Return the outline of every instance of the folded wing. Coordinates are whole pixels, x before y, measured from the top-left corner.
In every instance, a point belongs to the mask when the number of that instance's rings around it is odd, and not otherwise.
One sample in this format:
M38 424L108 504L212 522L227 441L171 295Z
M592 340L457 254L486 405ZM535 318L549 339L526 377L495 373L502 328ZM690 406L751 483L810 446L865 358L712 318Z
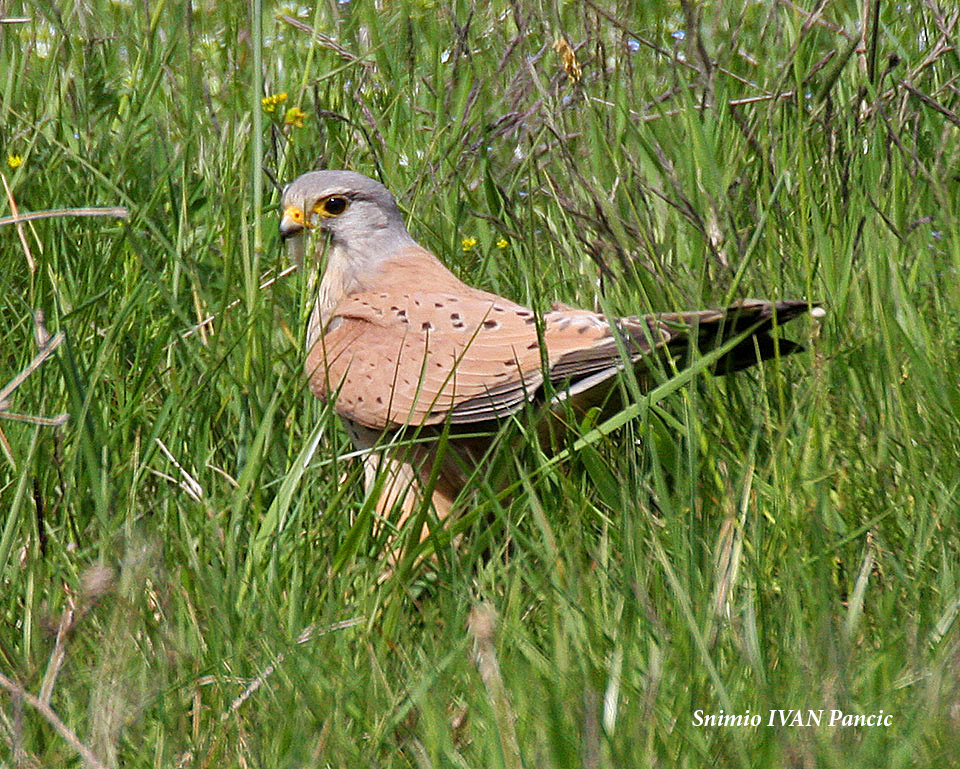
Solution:
M308 354L307 366L312 392L324 400L336 395L337 411L346 418L375 429L413 425L476 423L505 418L542 394L545 370L560 398L598 388L624 367L619 341L634 365L657 349L669 350L681 363L692 338L703 353L750 328L753 332L721 359L715 368L720 372L738 370L764 358L796 351L797 344L779 339L779 349L770 333L774 327L810 309L806 302L768 302L750 299L726 309L617 319L612 327L604 315L580 310L556 310L543 315L541 325L532 310L473 288L467 293L381 291L351 296L339 305L327 328Z

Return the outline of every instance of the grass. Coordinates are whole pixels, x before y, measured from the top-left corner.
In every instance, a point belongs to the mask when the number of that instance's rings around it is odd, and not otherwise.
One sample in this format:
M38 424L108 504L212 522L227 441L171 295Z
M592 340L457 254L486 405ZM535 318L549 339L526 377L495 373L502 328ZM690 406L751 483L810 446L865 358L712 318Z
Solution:
M65 342L1 404L5 412L69 419L61 427L0 419L0 476L0 766L80 765L82 748L104 766L584 767L695 766L928 767L958 765L960 557L960 344L960 134L956 13L928 4L866 4L867 32L858 50L863 7L853 2L776 4L365 2L264 5L259 26L240 2L147 3L4 3L0 28L0 166L9 189L0 213L53 211L48 219L0 226L2 383L24 370L36 354L35 313ZM500 498L480 478L458 548L438 533L434 571L400 569L381 583L383 536L372 532L358 465L332 411L310 398L303 376L303 336L314 277L301 270L261 290L263 277L287 267L277 236L279 185L314 167L349 167L380 177L399 197L413 233L467 281L545 310L553 300L628 313L713 306L744 296L820 299L830 312L821 324L801 320L791 332L809 351L724 380L694 376L609 435L550 464L514 425L498 455L517 491ZM821 709L893 716L889 727L766 726L770 710ZM695 727L694 711L764 714L758 728ZM63 209L125 206L129 218L69 216ZM573 79L552 43L567 38L583 75ZM283 92L269 113L260 100Z

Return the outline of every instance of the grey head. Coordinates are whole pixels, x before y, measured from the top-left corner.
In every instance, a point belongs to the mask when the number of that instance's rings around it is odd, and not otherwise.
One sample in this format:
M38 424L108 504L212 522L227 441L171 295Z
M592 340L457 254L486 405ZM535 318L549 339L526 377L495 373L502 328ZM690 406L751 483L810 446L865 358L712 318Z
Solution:
M369 254L378 253L383 254L415 243L405 227L394 196L386 187L374 180L356 172L341 170L321 170L303 174L288 185L283 192L283 216L280 226L281 237L286 239L302 234L305 229L318 228L329 235L333 244L347 251Z

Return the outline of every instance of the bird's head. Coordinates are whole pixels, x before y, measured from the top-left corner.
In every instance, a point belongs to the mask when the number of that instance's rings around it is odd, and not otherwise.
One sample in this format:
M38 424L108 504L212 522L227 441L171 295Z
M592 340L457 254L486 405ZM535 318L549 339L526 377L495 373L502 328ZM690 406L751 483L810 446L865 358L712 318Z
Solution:
M301 254L303 249L302 241L304 232L316 229L328 234L334 245L340 246L349 252L366 253L384 252L409 243L411 239L405 227L394 197L388 189L374 180L355 172L338 170L321 170L303 174L288 185L283 194L283 212L280 228L281 237L286 241L295 241Z

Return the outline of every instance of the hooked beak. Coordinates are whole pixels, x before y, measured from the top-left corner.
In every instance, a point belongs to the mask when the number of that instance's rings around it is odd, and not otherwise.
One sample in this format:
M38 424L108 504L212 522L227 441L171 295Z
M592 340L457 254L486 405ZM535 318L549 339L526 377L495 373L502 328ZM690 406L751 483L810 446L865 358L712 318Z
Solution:
M306 225L304 213L300 208L291 205L284 210L279 229L280 235L282 240L287 240L303 231Z

